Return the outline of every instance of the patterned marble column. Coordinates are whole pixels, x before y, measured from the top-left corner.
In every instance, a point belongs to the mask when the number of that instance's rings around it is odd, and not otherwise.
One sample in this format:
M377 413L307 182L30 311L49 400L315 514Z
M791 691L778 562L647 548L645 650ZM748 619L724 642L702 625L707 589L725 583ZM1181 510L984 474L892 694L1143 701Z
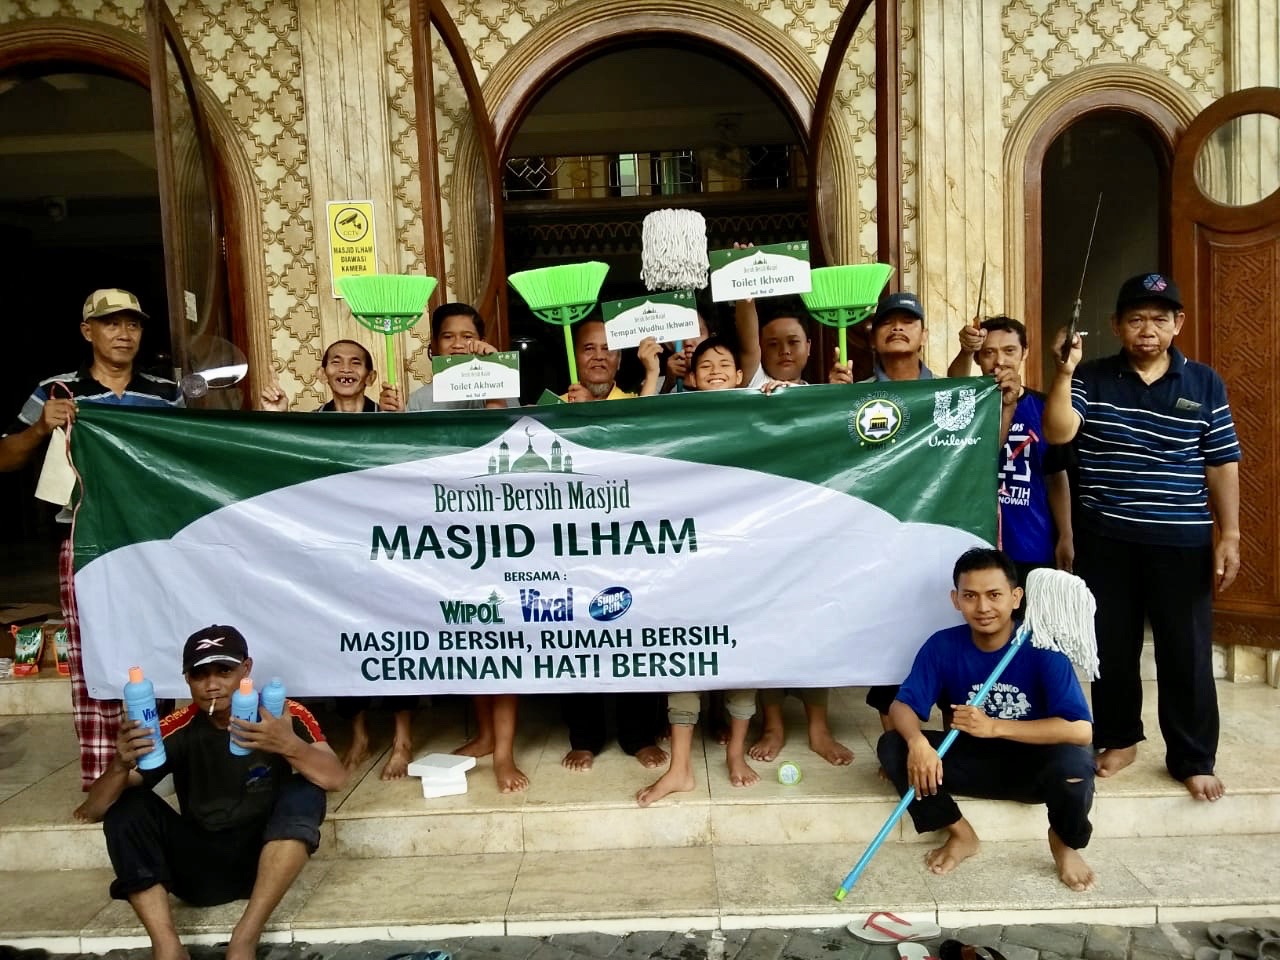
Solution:
M983 261L988 261L984 312L993 313L1002 309L1003 199L1000 178L1004 126L1001 109L1001 4L993 0L967 0L963 4L926 0L917 3L916 24L919 62L918 89L918 232L919 256L918 287L929 321L925 360L939 374L955 351L955 330L974 313Z
M400 259L397 247L392 159L388 119L383 12L379 0L299 0L298 4L316 257L321 345L339 338L355 339L369 346L381 377L386 373L384 338L357 325L341 301L332 297L328 255L326 202L330 200L372 201L379 271L397 272ZM399 374L405 369L403 343L397 347Z

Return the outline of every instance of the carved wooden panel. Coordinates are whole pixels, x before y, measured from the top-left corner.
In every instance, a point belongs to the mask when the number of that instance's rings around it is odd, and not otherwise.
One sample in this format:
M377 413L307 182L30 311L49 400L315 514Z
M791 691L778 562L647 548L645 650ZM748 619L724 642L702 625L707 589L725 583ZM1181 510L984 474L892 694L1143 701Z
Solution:
M1234 586L1218 605L1224 610L1248 611L1261 606L1280 607L1280 463L1275 440L1280 430L1280 388L1275 380L1280 357L1280 229L1280 225L1247 235L1217 235L1201 231L1201 246L1206 262L1211 323L1208 331L1212 363L1225 379L1244 457L1241 469L1241 571Z

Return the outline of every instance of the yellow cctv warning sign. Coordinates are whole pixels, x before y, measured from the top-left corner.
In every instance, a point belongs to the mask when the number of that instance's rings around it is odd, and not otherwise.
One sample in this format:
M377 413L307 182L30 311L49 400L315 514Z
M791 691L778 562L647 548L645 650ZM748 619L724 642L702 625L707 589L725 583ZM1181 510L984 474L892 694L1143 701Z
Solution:
M377 272L377 263L374 227L373 204L369 202L347 201L327 201L327 218L329 231L332 294L336 298L341 298L336 285L339 279L349 276L373 274Z

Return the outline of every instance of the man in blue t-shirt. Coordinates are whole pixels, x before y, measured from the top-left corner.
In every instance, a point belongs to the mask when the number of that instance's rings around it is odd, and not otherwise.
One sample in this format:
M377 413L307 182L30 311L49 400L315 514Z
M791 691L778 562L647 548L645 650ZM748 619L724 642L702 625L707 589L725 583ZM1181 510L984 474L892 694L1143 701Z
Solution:
M967 624L936 632L925 642L890 708L891 729L877 743L881 766L902 796L912 787L918 795L907 809L919 834L946 828L949 839L925 858L931 872L945 875L979 850L978 837L955 803L952 794L1047 804L1050 848L1063 884L1080 893L1093 888L1096 876L1078 852L1089 843L1092 829L1089 816L1094 790L1094 763L1088 747L1092 737L1090 712L1069 660L1061 653L1025 645L1013 658L981 708L966 705L1001 660L1016 628L1013 614L1023 595L1011 560L997 549L971 548L954 564L952 600ZM946 732L921 729L937 702L953 705L950 727L962 733L942 759L936 751Z
M1223 381L1211 367L1189 360L1172 344L1185 319L1180 293L1170 278L1152 272L1132 277L1121 286L1111 324L1122 348L1119 353L1082 363L1082 343L1077 333L1065 360L1060 357L1065 331L1056 338L1057 371L1044 409L1044 432L1053 443L1075 442L1079 467L1078 508L1075 519L1075 570L1095 595L1100 677L1092 687L1098 776L1112 777L1134 762L1143 737L1141 663L1144 619L1151 624L1157 666L1158 718L1166 749L1166 769L1197 800L1217 801L1226 791L1215 770L1220 718L1212 667L1212 593L1229 589L1240 567L1239 468L1241 453Z
M1020 375L1028 351L1024 324L1004 315L985 319L977 327L965 326L960 335L961 350L948 368L948 376L970 376L975 359L983 376L995 376L1002 389L1002 448L998 475L999 491L1000 548L1014 560L1021 583L1032 569L1055 566L1070 572L1074 555L1071 519L1071 496L1067 470L1071 463L1071 447L1046 443L1041 424L1046 395L1024 387Z

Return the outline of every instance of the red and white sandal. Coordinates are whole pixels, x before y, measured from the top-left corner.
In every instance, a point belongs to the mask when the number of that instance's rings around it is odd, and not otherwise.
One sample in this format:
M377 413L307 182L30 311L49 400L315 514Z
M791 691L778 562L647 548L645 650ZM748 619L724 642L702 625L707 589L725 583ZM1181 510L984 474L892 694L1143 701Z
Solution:
M923 920L911 921L887 912L871 913L861 924L858 920L851 921L847 926L848 931L857 939L874 944L890 944L915 941L924 941L936 938L941 936L941 929L935 922Z

